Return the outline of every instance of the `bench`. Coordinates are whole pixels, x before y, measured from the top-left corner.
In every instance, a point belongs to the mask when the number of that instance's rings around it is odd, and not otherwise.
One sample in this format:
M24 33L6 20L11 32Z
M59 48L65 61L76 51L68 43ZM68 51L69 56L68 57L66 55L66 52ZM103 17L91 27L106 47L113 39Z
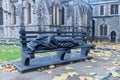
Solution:
M84 34L85 33L81 32L76 31L78 32L68 31L58 31L60 30L56 31L28 31L24 29L26 28L21 28L19 34L20 32L20 40L22 51L22 60L21 60L23 65L26 66L30 66L30 63L31 59L35 59L35 54L38 53L50 52L55 51L58 53L56 54L58 59L61 60L65 61L64 60L65 54L67 53L71 53L71 49L75 49L80 48L81 50L81 57L85 57L84 58L88 56L88 54L89 50L95 48L95 45L93 44L87 44L85 38ZM72 37L76 40L81 43L81 45L70 48L61 48L46 50L36 50L31 54L29 54L29 51L27 46L28 42L32 41L33 37L34 39L36 38L38 34L50 34L56 36L68 37ZM32 35L35 34L37 35Z

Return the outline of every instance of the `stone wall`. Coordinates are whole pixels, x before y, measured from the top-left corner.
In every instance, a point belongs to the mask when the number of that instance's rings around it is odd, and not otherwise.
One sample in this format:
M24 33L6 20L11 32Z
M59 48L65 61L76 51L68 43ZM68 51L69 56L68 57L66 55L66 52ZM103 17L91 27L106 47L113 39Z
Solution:
M25 0L23 1L23 5L22 5L20 4L22 4L22 0L15 0L15 3L14 1L13 3L14 0L11 1L13 2L8 1L10 0L3 0L2 4L3 6L3 11L4 9L3 15L4 21L3 19L4 25L3 23L3 28L4 32L3 30L4 36L6 38L19 38L19 29L21 21L21 14L20 16L21 12L21 7L23 6L24 8L24 15L23 14L22 16L24 16L24 24L27 28L28 27L33 26L33 28L32 29L30 28L28 29L34 30L35 30L34 26L48 25L51 25L52 21L52 10L51 8L54 2L57 6L58 5L59 12L60 12L62 6L66 7L65 8L65 24L61 26L81 26L88 27L88 26L91 27L92 14L92 10L91 6L87 3L89 1L87 0L86 0L87 2L85 2L81 0L75 0L78 1L74 3L73 1L69 1L66 3L60 1L64 1L62 0L54 0L56 1L50 0ZM27 10L27 4L30 4L31 8L31 14L30 12L31 18L31 22L29 25L27 22L27 15L28 17ZM12 14L11 10L12 12L12 7L10 6L15 6L16 23L14 26L12 23L12 19L11 14ZM61 18L61 14L59 13L59 17L56 19L60 19ZM87 13L86 17L84 17L84 14ZM83 23L87 23L85 25L81 24ZM43 29L44 29L44 26L40 27ZM60 22L59 20L59 25L56 26L60 26ZM73 22L76 22L76 24L73 24ZM72 16L76 16L77 17L74 17ZM78 28L80 29L82 27ZM75 12L75 15L74 14Z
M98 36L100 36L100 27L99 29L100 25L100 24L104 23L108 25L108 27L107 32L108 30L107 36L111 42L111 32L114 31L116 32L116 42L119 42L120 40L120 12L119 10L118 14L114 15L111 15L110 12L110 5L114 4L118 4L118 5L120 9L120 5L118 1L119 0L113 0L101 1L97 1L93 0L93 2L91 2L91 4L93 8L93 15L95 22L95 33L96 31L95 35ZM100 13L100 5L104 5L104 15L101 16Z

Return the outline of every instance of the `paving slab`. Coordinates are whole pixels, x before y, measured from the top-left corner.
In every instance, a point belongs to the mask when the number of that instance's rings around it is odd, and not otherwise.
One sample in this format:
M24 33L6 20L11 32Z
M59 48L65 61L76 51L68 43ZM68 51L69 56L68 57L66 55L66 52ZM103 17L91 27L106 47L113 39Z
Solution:
M109 66L107 67L109 67L113 65L112 63L112 59L108 60L102 60L94 57L94 60L95 58L96 62L87 61L74 63L72 64L60 65L53 69L47 69L53 71L53 73L51 74L46 73L43 69L43 71L40 71L38 70L25 73L15 72L6 72L0 71L0 80L52 80L53 77L59 75L63 73L74 72L78 73L79 75L75 77L75 76L67 79L70 80L79 80L79 76L86 76L91 74L89 73L94 73L100 76L103 76L109 73L109 71L107 71L101 68ZM73 68L73 70L66 70L65 67L69 67L68 66ZM92 66L92 68L88 68L85 66Z
M100 49L90 52L91 54L89 55L93 57L93 59L91 60L81 61L68 64L57 65L54 69L50 69L46 68L41 71L41 68L34 71L23 73L10 71L6 71L0 70L0 80L53 80L53 77L56 76L61 76L59 75L71 72L76 72L78 75L71 77L67 78L67 80L80 80L79 77L82 76L89 76L93 78L94 77L98 77L99 79L97 80L99 80L105 77L108 77L112 70L114 74L115 69L116 71L117 69L119 76L120 74L120 51L117 51L120 50L120 46L118 45L116 48L116 44L114 45L111 44L111 45L106 44L106 45L99 44L97 47L103 48L107 47L105 48L110 48L110 51L109 49L103 50L104 49ZM102 80L120 80L120 76L118 77L116 78L118 79L115 79L112 77L105 79ZM66 67L70 67L74 69L68 70L66 68ZM52 73L45 72L47 71L45 70L52 71ZM113 75L116 76L116 73ZM117 49L117 50L113 50L113 49ZM93 80L95 80L94 78Z

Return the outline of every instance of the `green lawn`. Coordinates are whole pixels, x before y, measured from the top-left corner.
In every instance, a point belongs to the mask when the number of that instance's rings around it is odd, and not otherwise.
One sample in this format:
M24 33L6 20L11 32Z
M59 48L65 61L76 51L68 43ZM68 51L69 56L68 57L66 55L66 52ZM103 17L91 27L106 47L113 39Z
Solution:
M2 60L2 62L14 60L20 59L21 53L20 47L18 46L0 46L0 63Z

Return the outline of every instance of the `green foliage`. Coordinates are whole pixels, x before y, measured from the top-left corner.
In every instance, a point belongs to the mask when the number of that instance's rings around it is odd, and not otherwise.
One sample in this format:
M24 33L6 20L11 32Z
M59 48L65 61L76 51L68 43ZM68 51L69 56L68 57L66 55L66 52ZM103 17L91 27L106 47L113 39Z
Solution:
M20 47L18 46L0 46L0 62L11 61L11 60L15 60L20 58L21 50L20 52Z

